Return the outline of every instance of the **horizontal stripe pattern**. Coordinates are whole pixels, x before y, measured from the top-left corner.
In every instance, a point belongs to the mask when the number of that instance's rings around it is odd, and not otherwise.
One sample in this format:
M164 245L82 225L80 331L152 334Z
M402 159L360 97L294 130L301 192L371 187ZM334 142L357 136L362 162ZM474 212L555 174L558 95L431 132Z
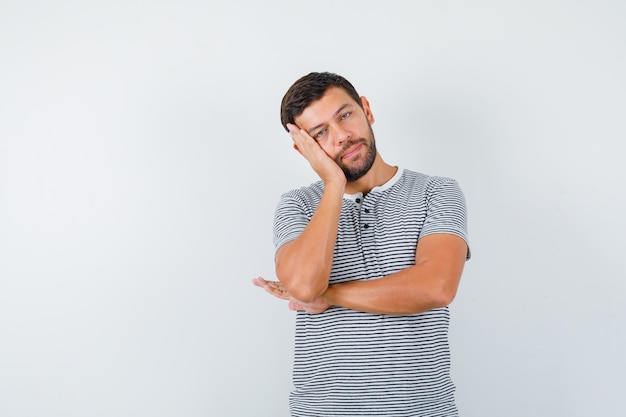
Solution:
M448 341L449 309L443 308L413 315L382 315L365 313L333 306L322 314L297 313L296 322L293 376L294 388L290 396L291 416L455 416L454 387L450 377L450 355ZM453 233L467 240L466 212L464 197L456 181L448 178L428 176L407 170L400 171L385 187L374 190L358 201L354 198L344 198L331 275L330 283L377 279L414 265L416 245L420 237L435 233ZM284 194L277 208L274 229L274 242L277 248L300 235L312 217L323 193L323 183L317 183Z

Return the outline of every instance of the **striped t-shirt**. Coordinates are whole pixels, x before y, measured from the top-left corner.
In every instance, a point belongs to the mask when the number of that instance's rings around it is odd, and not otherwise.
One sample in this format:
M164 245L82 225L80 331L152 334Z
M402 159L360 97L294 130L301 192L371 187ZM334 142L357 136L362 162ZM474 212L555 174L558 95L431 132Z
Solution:
M454 398L454 386L450 376L450 355L448 343L449 312L447 307L411 315L388 315L364 313L340 307L332 307L320 314L297 312L296 321L293 379L294 388L289 398L292 417L371 416L458 416ZM419 238L434 233L452 233L467 240L466 212L464 196L456 181L448 178L429 176L399 168L396 175L384 185L374 188L367 194L344 195L329 284L358 280L377 279L414 265L416 246ZM319 181L306 187L290 191L282 196L276 211L274 226L274 241L276 249L299 236L313 216L323 194L323 183Z

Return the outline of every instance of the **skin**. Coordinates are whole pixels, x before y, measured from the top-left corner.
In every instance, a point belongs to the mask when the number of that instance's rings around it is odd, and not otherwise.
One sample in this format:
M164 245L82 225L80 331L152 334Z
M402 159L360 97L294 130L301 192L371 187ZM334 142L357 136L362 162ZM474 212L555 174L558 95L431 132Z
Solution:
M320 313L332 306L342 306L350 309L379 314L413 314L447 306L455 297L466 259L467 245L463 238L450 234L433 234L419 239L415 255L415 265L393 274L375 280L351 282L329 285L329 281L343 195L361 192L365 195L373 188L385 183L395 175L397 168L386 163L377 151L370 169L358 179L348 182L342 168L357 171L366 167L368 151L374 148L374 138L371 129L374 119L369 103L365 97L361 97L362 108L342 89L333 86L318 100L310 104L295 120L296 125L288 125L294 148L306 159L325 185L321 201L316 212L302 234L296 239L281 246L276 255L276 274L279 281L270 281L260 277L253 279L253 284L264 289L273 296L288 300L289 309Z

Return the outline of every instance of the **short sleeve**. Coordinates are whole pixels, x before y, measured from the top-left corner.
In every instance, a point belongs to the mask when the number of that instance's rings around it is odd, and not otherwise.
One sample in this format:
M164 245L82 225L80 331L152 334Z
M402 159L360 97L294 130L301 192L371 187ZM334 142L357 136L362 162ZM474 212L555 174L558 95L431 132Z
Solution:
M298 208L296 203L293 199L283 196L280 201L276 209L274 219L274 235L273 240L276 251L281 246L286 243L297 238L305 228L308 222L306 218Z
M468 246L467 257L466 259L470 259L471 255L469 244L467 225L467 212L464 194L456 181L448 178L440 178L430 184L427 191L427 212L425 221L420 234L420 238L431 234L444 233L454 234L465 240Z

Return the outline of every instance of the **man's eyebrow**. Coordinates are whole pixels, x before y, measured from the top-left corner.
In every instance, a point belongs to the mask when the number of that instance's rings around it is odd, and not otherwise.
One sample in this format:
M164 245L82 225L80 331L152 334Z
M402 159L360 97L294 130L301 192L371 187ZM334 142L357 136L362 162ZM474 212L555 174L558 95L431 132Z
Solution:
M351 106L351 103L345 103L337 109L335 113L334 112L333 117L335 117L347 108L347 107ZM324 125L326 123L322 123L308 129L307 132L310 136L316 130L320 127Z

